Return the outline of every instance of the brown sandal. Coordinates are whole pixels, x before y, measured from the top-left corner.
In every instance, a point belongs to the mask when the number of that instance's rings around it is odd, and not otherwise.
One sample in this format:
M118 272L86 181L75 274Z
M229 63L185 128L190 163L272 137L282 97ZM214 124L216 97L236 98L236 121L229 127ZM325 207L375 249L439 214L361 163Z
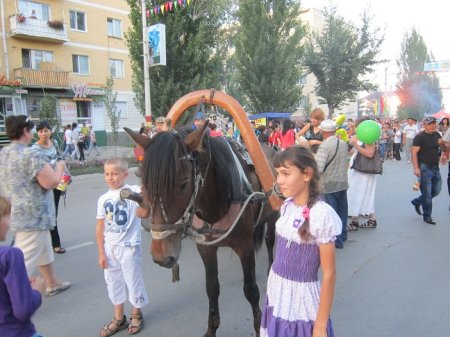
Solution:
M122 320L118 320L114 318L112 320L109 324L105 325L100 332L99 337L106 337L111 336L120 331L124 329L128 328L129 324L128 323L125 315L124 315ZM109 327L113 326L113 328Z
M142 313L140 314L131 314L130 316L131 322L129 326L128 327L128 334L133 335L139 333L142 329L143 318Z
M365 223L362 224L358 227L363 228L376 228L377 226L377 221L373 219L370 219Z
M350 222L352 223L347 224L346 229L348 231L355 231L359 229L359 226L358 222L354 221Z

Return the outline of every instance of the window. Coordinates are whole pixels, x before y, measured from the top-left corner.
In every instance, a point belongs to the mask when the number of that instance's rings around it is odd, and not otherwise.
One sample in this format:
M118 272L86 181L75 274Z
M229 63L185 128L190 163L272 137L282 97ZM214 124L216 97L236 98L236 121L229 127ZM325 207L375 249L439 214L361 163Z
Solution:
M72 55L73 67L73 72L78 74L87 75L89 74L89 60L88 56L78 55Z
M27 117L28 115L31 119L35 119L35 120L39 119L39 111L41 98L33 97L27 97L26 99L26 103Z
M127 108L127 102L116 102L115 105L116 106L119 118L119 120L123 118L127 118L127 113L128 115Z
M26 17L33 18L40 20L47 21L50 19L49 10L49 6L47 5L29 1L24 0L20 0L19 3L19 12L25 15Z
M86 22L86 14L83 12L79 12L74 10L70 10L69 15L70 13L70 27L71 29L85 32L87 31Z
M107 22L108 36L119 38L123 37L122 36L121 27L121 21L116 19L108 18L107 17Z
M53 61L53 52L39 50L23 49L22 50L22 64L24 68L37 69L38 71L41 67L41 63L43 62L47 62L52 63Z
M113 78L123 78L124 76L123 60L119 60L111 59L109 61L110 73Z
M90 110L91 105L90 102L78 101L76 102L77 108L77 123L81 123L85 122L89 124L91 123L91 108Z

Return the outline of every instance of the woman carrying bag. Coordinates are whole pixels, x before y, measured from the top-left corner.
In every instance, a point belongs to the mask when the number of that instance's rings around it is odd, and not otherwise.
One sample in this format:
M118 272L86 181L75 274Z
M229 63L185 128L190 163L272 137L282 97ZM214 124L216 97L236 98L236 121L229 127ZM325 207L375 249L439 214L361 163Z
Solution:
M381 172L375 173L370 173L358 171L354 166L355 160L365 159L374 160L379 160L374 156L378 153L376 150L375 144L364 144L358 140L357 136L353 136L349 141L349 144L353 146L355 151L350 161L350 166L348 174L349 184L349 188L347 192L348 198L348 214L351 218L351 223L347 225L347 231L354 231L360 228L377 228L377 222L375 216L375 197L377 174L381 174ZM359 216L368 216L369 218L367 222L359 224ZM356 158L359 156L363 156L365 158Z

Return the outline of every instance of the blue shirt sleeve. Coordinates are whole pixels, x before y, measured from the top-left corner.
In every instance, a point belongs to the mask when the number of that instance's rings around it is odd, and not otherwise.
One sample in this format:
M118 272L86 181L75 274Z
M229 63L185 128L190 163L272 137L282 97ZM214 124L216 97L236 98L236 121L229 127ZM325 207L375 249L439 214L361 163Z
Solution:
M24 322L28 321L38 308L40 307L42 300L41 294L37 291L32 289L28 277L25 266L23 252L19 249L13 248L5 255L4 268L5 266L4 281L9 294L13 313L17 320L24 321Z

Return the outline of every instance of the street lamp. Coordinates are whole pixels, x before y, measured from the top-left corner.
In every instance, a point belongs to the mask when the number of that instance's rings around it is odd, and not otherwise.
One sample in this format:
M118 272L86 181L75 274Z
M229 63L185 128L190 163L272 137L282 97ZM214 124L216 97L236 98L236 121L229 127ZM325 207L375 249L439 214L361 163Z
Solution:
M150 127L152 122L151 107L150 83L149 72L149 58L148 35L147 29L146 10L146 0L141 0L142 24L143 46L143 61L144 83L144 92L145 108L145 112L146 126Z

